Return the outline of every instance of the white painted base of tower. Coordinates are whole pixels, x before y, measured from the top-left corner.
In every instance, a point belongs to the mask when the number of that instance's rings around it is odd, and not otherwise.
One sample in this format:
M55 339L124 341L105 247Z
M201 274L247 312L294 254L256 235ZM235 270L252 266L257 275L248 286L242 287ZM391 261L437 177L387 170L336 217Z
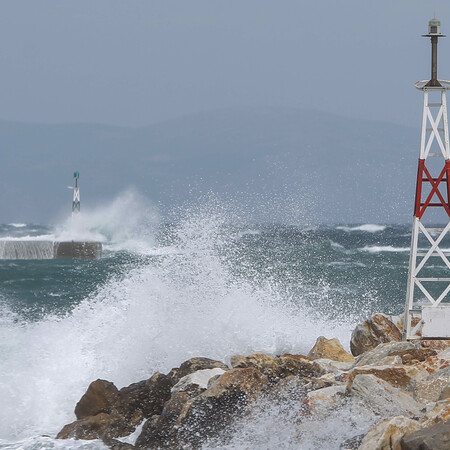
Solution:
M450 338L450 305L441 305L433 307L432 305L423 305L422 310L422 320L423 324L422 329L422 338Z

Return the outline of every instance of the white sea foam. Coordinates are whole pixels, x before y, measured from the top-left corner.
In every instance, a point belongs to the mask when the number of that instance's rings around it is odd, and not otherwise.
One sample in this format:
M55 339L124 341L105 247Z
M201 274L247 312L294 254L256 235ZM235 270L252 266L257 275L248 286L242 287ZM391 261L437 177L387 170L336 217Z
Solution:
M153 239L155 227L159 224L159 216L154 206L144 197L133 189L129 189L119 195L112 201L96 208L85 208L78 214L65 219L55 227L55 240L62 241L68 240L83 241L97 241L108 244L110 249L117 250L144 251L155 244Z
M367 267L366 264L363 263L358 261L335 261L325 264L328 266L335 266L344 268L351 267Z
M387 227L385 225L369 224L364 224L362 225L353 227L343 226L339 226L335 228L337 229L349 232L356 231L363 231L372 233L384 231Z
M26 439L15 441L11 441L0 439L0 450L22 450L26 449L33 450L68 450L66 449L75 450L107 450L109 447L99 440L77 440L73 439L63 440L58 440L45 436L34 436Z
M49 317L37 323L20 323L5 309L0 327L0 396L2 403L0 410L0 436L7 440L24 439L44 434L55 435L64 424L74 420L73 408L90 382L98 378L110 379L120 387L148 377L156 370L166 372L190 357L203 356L228 362L231 355L256 352L279 353L307 353L320 334L347 342L353 323L330 322L312 315L299 297L293 301L278 290L276 283L257 284L232 276L226 256L228 241L221 228L228 218L208 212L191 217L183 222L177 233L177 251L159 260L132 270L123 278L110 281L93 298L85 300L66 317Z
M27 224L23 223L10 223L7 225L17 228L22 228L27 226Z
M411 248L407 247L403 247L383 246L366 246L358 250L371 253L392 252L409 252Z
M262 234L260 230L255 230L249 229L251 230L240 231L242 232L237 233L236 237L239 238L241 238L248 235L253 236Z

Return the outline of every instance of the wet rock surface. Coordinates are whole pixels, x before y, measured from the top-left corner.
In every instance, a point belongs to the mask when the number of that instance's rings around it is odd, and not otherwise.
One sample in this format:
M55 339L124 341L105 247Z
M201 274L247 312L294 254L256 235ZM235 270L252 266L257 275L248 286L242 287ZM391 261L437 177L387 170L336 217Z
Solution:
M114 384L105 380L98 379L90 384L87 390L75 407L75 414L78 419L82 419L90 416L94 416L101 413L105 413L110 414L119 400L119 392Z
M450 447L450 421L445 422L439 423L429 427L422 429L403 437L401 441L401 450L448 450Z
M317 340L314 346L310 352L309 351L308 357L315 359L321 358L330 359L334 361L347 362L352 362L356 359L346 351L341 344L338 339L328 339L322 336L320 336Z
M402 341L402 335L401 331L396 324L394 317L381 314L376 314L356 327L351 336L350 347L352 354L356 356L375 348L380 344L395 341Z
M401 449L400 442L405 435L417 431L421 428L419 422L402 416L398 416L393 418L383 420L371 429L363 439L358 449L361 450L388 449Z
M297 449L308 444L308 435L324 425L333 412L351 411L355 414L374 418L363 432L347 434L348 439L336 443L336 448L361 449L449 449L450 435L450 351L448 345L436 341L401 342L401 318L377 314L358 326L352 336L351 347L356 359L346 351L338 340L319 337L308 355L285 354L278 356L256 353L248 355L235 355L230 358L231 368L223 362L201 357L187 360L167 374L155 373L149 378L120 389L108 381L99 379L90 384L75 408L76 420L62 428L56 437L60 439L101 439L110 449L123 450L132 448L147 449L175 449L198 448L212 441L226 443L238 425L258 411L277 405L289 404L290 412L298 430L290 438ZM118 440L134 432L133 444Z

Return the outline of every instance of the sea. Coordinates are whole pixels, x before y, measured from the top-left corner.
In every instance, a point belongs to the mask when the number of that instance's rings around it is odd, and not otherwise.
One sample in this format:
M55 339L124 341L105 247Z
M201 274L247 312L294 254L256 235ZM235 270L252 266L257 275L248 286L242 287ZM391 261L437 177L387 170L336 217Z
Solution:
M307 354L319 336L339 339L348 350L351 332L357 324L375 312L403 313L410 244L410 224L394 225L379 223L325 225L306 223L260 223L241 218L220 205L185 208L176 219L167 220L147 205L143 206L125 197L107 207L81 213L58 224L8 223L0 226L0 240L31 240L95 239L103 242L103 257L97 260L45 259L0 259L0 449L106 449L100 441L55 440L55 436L64 425L75 420L74 407L92 380L100 378L112 381L119 388L150 377L155 371L166 373L191 357L204 356L229 363L231 355L261 352L276 355L287 353ZM366 432L379 418L341 409L324 416L320 427L312 426L299 443L300 399L293 394L281 396L277 401L263 401L224 438L208 442L204 448L250 449L283 448L338 449L345 440ZM124 442L134 442L136 434L123 438Z

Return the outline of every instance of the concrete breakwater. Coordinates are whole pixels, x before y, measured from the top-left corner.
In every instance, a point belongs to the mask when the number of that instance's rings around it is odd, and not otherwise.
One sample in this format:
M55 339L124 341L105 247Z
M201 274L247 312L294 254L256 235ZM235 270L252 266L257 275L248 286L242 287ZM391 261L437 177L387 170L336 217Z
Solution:
M18 259L22 260L41 259L50 259L71 258L92 260L101 258L102 254L102 245L100 242L86 241L68 241L12 240L0 240L0 259Z

